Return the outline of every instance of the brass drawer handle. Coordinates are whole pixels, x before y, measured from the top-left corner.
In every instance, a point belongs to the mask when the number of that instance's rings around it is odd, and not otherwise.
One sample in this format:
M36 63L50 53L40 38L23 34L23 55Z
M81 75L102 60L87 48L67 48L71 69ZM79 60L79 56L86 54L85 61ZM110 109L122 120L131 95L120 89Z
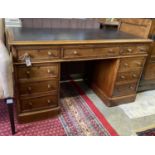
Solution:
M47 71L50 75L51 71L49 68Z
M48 55L51 56L52 54L52 52L50 51L48 51Z
M137 78L137 75L135 74L132 75L133 78Z
M121 79L125 79L125 76L123 75L120 76Z
M73 51L73 54L76 55L79 53L77 51Z
M29 79L30 76L30 71L26 71L26 74Z
M26 74L29 75L30 73L30 71L26 71Z
M49 104L51 104L51 100L48 99L47 102Z
M141 66L143 64L140 62L135 63L139 66Z
M29 53L26 52L24 55L24 57L30 57Z
M52 75L55 75L54 71L53 71L50 69L48 69L47 72Z
M134 86L130 86L130 89L133 90L134 90Z
M127 49L128 52L132 52L132 49Z
M114 50L113 49L109 49L107 54L110 55L116 54Z
M124 63L124 66L127 67L130 65L128 63Z
M51 87L50 83L49 85L48 83L48 89L52 88Z
M110 53L114 53L113 49L109 49L108 52Z
M142 52L145 52L146 50L146 48L140 48L141 53Z
M48 56L52 56L52 52L50 51L48 51Z
M29 87L27 88L27 89L30 94L32 89L33 88Z

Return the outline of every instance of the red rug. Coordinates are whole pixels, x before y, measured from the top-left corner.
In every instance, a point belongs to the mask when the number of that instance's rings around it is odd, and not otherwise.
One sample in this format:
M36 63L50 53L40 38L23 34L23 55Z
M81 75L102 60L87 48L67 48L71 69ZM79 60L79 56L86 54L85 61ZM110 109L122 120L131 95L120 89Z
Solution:
M61 101L60 103L61 111L60 115L54 118L49 119L25 124L18 124L16 120L15 119L16 125L16 136L71 136L85 136L89 135L90 136L114 136L118 135L117 133L108 122L105 118L95 106L93 103L78 85L73 81L69 82L71 83L65 83L61 85ZM3 136L7 136L11 135L7 109L6 105L4 103L0 104L0 135Z

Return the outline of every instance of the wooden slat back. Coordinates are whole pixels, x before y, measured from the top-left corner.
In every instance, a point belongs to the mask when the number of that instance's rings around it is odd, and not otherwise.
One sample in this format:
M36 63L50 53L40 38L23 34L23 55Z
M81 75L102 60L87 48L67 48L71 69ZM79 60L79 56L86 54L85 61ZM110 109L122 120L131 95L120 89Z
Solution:
M123 18L125 19L120 19L120 25L119 29L124 32L126 32L140 37L147 38L148 38L150 31L152 21L150 19L146 19L134 18L135 19L127 18Z
M100 25L98 21L96 20L98 19L82 19L66 18L23 18L22 20L21 18L22 24L22 26L25 27L42 28L83 28L85 29L90 28L94 28L98 29Z

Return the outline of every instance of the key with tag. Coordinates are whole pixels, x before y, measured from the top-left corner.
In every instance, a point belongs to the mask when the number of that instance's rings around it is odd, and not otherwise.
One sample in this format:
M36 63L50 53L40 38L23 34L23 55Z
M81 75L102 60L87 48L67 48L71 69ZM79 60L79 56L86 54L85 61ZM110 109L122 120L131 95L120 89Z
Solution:
M25 57L25 62L27 67L31 66L32 65L30 57Z

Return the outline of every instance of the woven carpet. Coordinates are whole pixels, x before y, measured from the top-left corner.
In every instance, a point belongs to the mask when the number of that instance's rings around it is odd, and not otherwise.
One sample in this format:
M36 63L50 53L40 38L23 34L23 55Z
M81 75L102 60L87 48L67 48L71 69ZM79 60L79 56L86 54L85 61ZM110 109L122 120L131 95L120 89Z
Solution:
M61 99L60 101L61 113L57 116L53 118L45 120L30 123L24 124L19 124L18 125L17 120L15 120L17 133L14 135L19 136L111 136L109 135L114 136L118 135L117 133L108 122L105 118L95 106L92 101L88 98L80 87L75 82L71 80L69 83L63 83L61 86ZM8 114L6 106L3 102L0 105L0 135L3 136L7 136L11 135Z

